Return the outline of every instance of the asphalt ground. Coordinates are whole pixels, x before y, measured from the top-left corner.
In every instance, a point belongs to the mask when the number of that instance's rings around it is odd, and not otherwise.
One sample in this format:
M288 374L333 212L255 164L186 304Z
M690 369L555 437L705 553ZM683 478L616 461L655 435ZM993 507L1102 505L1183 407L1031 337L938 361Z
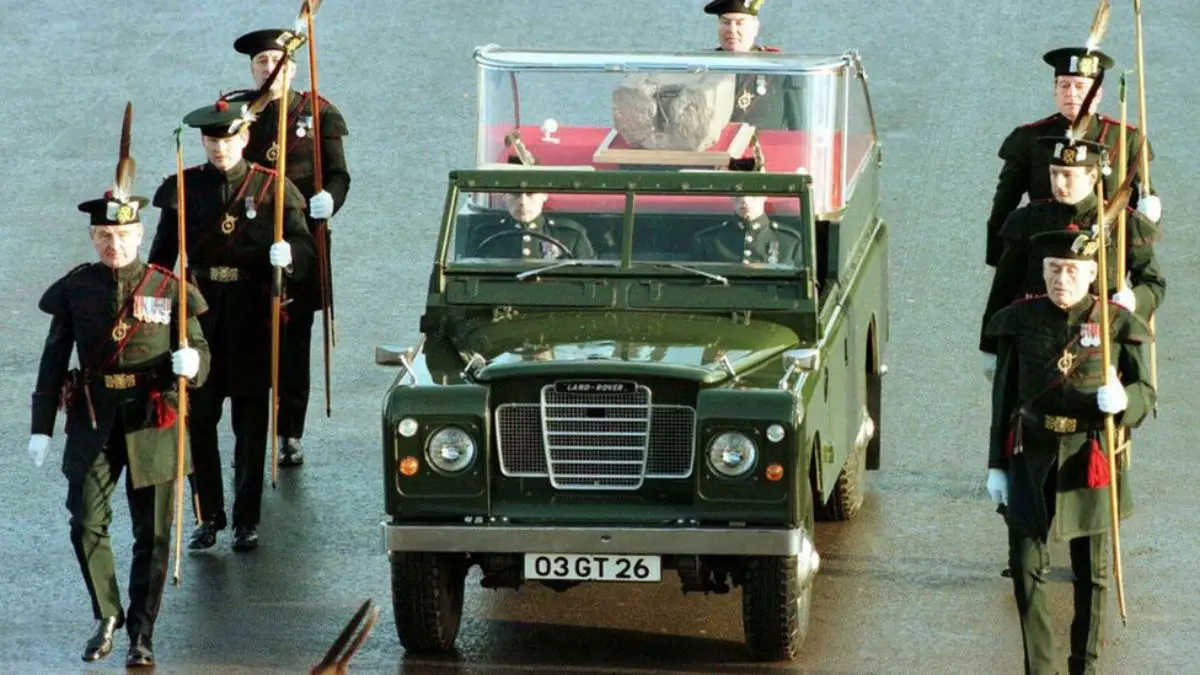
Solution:
M852 523L817 527L822 561L805 655L795 666L750 664L742 651L738 596L682 596L672 578L657 586L590 586L560 594L532 585L516 593L470 587L458 655L442 660L406 658L393 632L387 561L378 547L382 502L378 419L380 398L394 373L372 364L373 343L415 341L447 171L473 162L474 78L471 49L490 42L519 47L682 49L715 45L715 20L700 13L701 0L621 4L559 0L457 0L416 4L360 0L325 3L317 20L322 93L339 105L350 125L351 194L334 225L338 342L333 359L333 416L324 418L317 366L305 464L265 493L261 548L249 555L233 555L225 532L214 552L185 556L182 587L167 589L154 641L161 672L290 673L307 671L364 598L374 598L384 612L354 664L353 672L450 673L760 673L1010 673L1019 671L1021 644L1009 582L999 576L1006 550L1004 528L984 493L989 388L977 366L976 329L991 274L983 267L983 229L999 164L994 152L1009 128L1052 113L1051 72L1039 56L1050 48L1083 42L1094 5L1090 1L979 3L834 1L768 2L763 14L765 41L791 51L834 53L857 48L866 63L885 160L884 213L891 226L892 333L885 390L883 469L871 475L863 514ZM0 662L9 673L115 672L123 666L124 636L107 662L89 667L77 660L92 619L68 538L60 421L47 465L36 470L26 454L29 396L48 319L36 310L37 297L59 274L93 257L77 202L98 196L111 180L121 108L132 99L139 192L148 195L174 166L172 131L184 113L250 81L246 59L230 49L236 35L260 27L291 24L298 2L110 3L5 1L0 4L0 79L7 113L0 130L4 334L0 344L0 433L9 447L0 463ZM1159 318L1160 416L1138 432L1134 467L1137 513L1122 529L1130 621L1120 628L1113 600L1101 664L1106 673L1200 672L1200 599L1194 574L1197 411L1191 401L1200 363L1189 350L1200 334L1194 313L1197 234L1195 88L1189 85L1200 6L1187 0L1145 2L1154 185L1164 200L1166 234L1158 253L1171 288ZM1134 64L1132 3L1117 3L1105 49L1124 68ZM1056 546L1052 593L1060 639L1070 617L1070 578L1064 547ZM120 570L128 564L128 511L118 492L112 538ZM204 160L195 132L185 135L188 164ZM1116 115L1115 87L1110 87L1101 109Z

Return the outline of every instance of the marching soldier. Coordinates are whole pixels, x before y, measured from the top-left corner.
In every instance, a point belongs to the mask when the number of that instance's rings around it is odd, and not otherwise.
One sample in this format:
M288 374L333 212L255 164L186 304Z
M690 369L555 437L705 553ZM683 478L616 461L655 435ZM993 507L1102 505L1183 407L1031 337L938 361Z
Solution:
M745 122L759 128L770 129L802 129L799 99L799 81L792 77L747 74L737 76L735 87L735 104L730 123ZM779 48L755 45L760 27L758 13L764 0L713 0L704 6L704 13L718 16L718 51L741 52L779 52Z
M189 549L206 549L215 545L217 532L227 527L217 432L225 397L231 399L232 425L235 436L235 459L232 549L242 551L256 548L270 415L271 331L271 285L274 267L283 269L286 280L302 279L314 265L313 241L303 217L304 198L290 181L286 182L283 242L273 243L274 181L280 180L273 171L242 159L253 117L246 102L223 99L188 113L182 122L200 130L208 162L185 170L186 217L189 266L211 309L201 320L213 354L213 376L193 395L190 428L195 467L192 486L199 503L199 523L190 539ZM173 265L178 256L176 177L171 175L159 188L152 202L162 213L149 258L157 264Z
M1105 161L1105 148L1097 143L1086 141L1071 142L1068 138L1051 137L1039 140L1047 155L1049 183L1052 187L1053 199L1035 201L1014 211L1006 221L1000 235L1005 244L1003 254L997 265L982 322L980 345L985 375L991 375L996 363L996 340L986 334L986 327L995 313L1023 295L1041 292L1040 260L1030 258L1030 239L1040 232L1089 228L1096 220L1097 204L1096 185ZM1116 278L1116 252L1115 214L1108 216L1112 221L1109 231L1108 278L1112 300L1145 320L1150 318L1164 299L1166 283L1157 263L1153 244L1160 236L1159 225L1130 207L1127 211L1126 260L1129 283Z
M1045 118L1016 128L1004 140L998 153L1004 164L1000 173L991 211L986 228L986 265L996 266L1004 249L1000 231L1007 218L1020 203L1024 194L1032 201L1050 198L1052 193L1046 170L1050 158L1049 148L1039 143L1039 137L1064 136L1069 126L1081 112L1080 108L1095 79L1113 66L1113 60L1102 52L1081 48L1057 48L1043 55L1043 60L1054 68L1055 78L1054 98L1057 112ZM1094 115L1084 136L1084 140L1097 142L1108 148L1116 148L1121 122L1102 115ZM1137 189L1129 202L1156 223L1161 217L1161 202L1155 195L1144 195L1139 200ZM1128 171L1137 174L1139 152L1142 143L1140 131L1127 124ZM1112 195L1117 192L1116 171L1106 175L1105 194ZM1101 86L1091 108L1098 106L1104 90ZM1133 185L1140 185L1140 174L1135 176Z
M296 70L296 62L290 61L271 87L271 101L250 127L250 139L244 152L246 159L266 167L274 167L278 156L277 130L280 118L279 104L284 88L288 88L286 173L307 201L307 226L314 237L325 237L316 250L324 255L326 270L330 269L330 239L326 230L318 230L318 221L329 219L342 208L352 182L344 154L343 139L348 133L344 118L336 106L321 97L319 103L322 191L316 191L315 172L317 165L312 92L298 93L290 89ZM280 467L302 465L304 458L301 444L310 393L310 358L314 313L319 310L330 311L323 303L320 273L316 269L305 278L293 281L289 289L288 320L283 327L284 363L281 367L279 399ZM262 88L284 53L278 41L285 31L266 28L248 33L234 41L234 50L249 56L251 73L257 87Z
M1114 305L1106 329L1112 335L1112 370L1103 373L1099 300L1087 293L1097 274L1097 239L1077 231L1050 231L1034 236L1035 255L1042 260L1045 295L1018 301L994 315L986 332L997 340L999 360L994 386L988 465L987 490L992 500L1006 507L1005 517L1009 532L1009 562L1024 644L1025 673L1058 673L1053 661L1054 647L1046 585L1049 566L1047 539L1068 540L1075 587L1074 619L1070 633L1069 673L1094 673L1106 605L1108 533L1111 525L1108 489L1113 485L1102 439L1105 415L1112 414L1120 427L1138 427L1152 408L1155 398L1142 347L1153 339L1145 321ZM1126 482L1126 454L1118 457L1117 480L1121 519L1131 513L1132 500Z
M797 263L802 251L802 238L800 234L771 220L765 213L767 197L762 195L738 195L733 198L737 218L700 231L696 234L695 251L695 261L740 261L745 264L754 263L786 264ZM729 168L735 171L757 171L761 169L755 159L735 159L730 161Z
M32 400L30 453L38 467L44 462L59 405L66 412L66 441L61 468L67 479L71 539L90 598L96 626L81 655L88 662L104 659L114 648L114 632L124 626L130 639L127 662L130 667L154 665L152 638L167 572L176 464L176 378L188 377L193 386L203 384L209 369L209 351L196 316L207 308L200 294L189 289L187 331L189 347L178 349L177 278L167 269L145 263L137 257L144 233L139 211L148 201L118 187L102 198L81 203L78 208L89 216L91 238L100 261L81 265L51 284L39 301L39 309L52 316ZM127 610L123 612L108 531L112 518L111 499L124 470L133 536ZM68 371L72 350L76 354L80 368Z
M501 218L499 222L475 233L470 255L482 257L556 260L565 254L574 259L593 259L597 257L584 227L572 220L546 217L542 210L549 198L548 193L504 193L503 198L509 217ZM515 154L507 160L513 165L527 165ZM536 162L530 154L527 161Z

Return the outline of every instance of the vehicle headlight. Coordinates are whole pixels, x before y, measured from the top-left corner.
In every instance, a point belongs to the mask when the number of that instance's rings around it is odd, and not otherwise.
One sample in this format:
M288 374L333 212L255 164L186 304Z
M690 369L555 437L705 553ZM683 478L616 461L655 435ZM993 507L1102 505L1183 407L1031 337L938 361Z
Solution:
M449 473L456 473L464 470L473 462L476 451L476 445L470 434L461 428L454 426L447 426L432 434L427 443L426 452L429 461L436 469Z
M709 464L717 474L729 477L736 477L744 475L754 467L757 457L757 448L753 440L741 432L730 431L721 433L710 442L708 449Z

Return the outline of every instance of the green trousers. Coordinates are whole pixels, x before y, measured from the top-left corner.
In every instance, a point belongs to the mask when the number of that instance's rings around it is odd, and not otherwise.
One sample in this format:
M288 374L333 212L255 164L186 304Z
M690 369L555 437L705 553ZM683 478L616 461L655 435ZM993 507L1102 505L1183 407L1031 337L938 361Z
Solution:
M91 600L94 617L100 619L123 615L108 530L112 520L111 498L127 462L123 431L116 429L113 442L101 452L81 483L69 483L66 507L70 514L71 539ZM173 481L135 490L126 470L126 490L134 540L129 581L129 608L125 616L125 625L130 636L152 637L154 624L162 597L168 563L173 505Z
M1024 644L1026 675L1052 675L1061 671L1054 663L1054 648L1049 604L1045 588L1050 566L1046 537L1029 535L1009 529L1009 562ZM1070 651L1068 672L1072 674L1094 674L1107 598L1108 535L1072 538L1069 542L1071 566L1074 576L1074 615L1070 632Z

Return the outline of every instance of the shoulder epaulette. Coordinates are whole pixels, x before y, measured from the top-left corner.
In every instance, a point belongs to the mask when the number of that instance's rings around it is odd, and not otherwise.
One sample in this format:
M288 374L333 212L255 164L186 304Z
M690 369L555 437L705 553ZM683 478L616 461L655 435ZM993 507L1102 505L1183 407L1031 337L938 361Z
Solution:
M1057 203L1054 199L1050 198L1037 198L1029 201L1027 205L1030 206L1046 204Z
M69 277L79 272L93 264L94 263L81 263L67 272L63 277Z
M1032 294L1022 298L1018 298L1013 301L1010 306L1022 305L1031 303L1034 301L1049 297L1044 293L1042 294Z
M248 162L248 166L249 170L254 172L263 173L272 177L277 176L277 171L263 166L253 162Z
M1018 128L1026 128L1043 125L1054 121L1054 118L1058 116L1058 112L1039 120L1025 124L1019 126Z
M1120 121L1107 115L1099 114L1097 117L1099 121L1112 125L1120 125ZM1127 122L1125 126L1131 130L1136 130L1137 128L1134 124Z
M173 280L177 280L180 278L174 272L174 271L157 264L152 263L148 263L148 268L154 271L156 271Z

